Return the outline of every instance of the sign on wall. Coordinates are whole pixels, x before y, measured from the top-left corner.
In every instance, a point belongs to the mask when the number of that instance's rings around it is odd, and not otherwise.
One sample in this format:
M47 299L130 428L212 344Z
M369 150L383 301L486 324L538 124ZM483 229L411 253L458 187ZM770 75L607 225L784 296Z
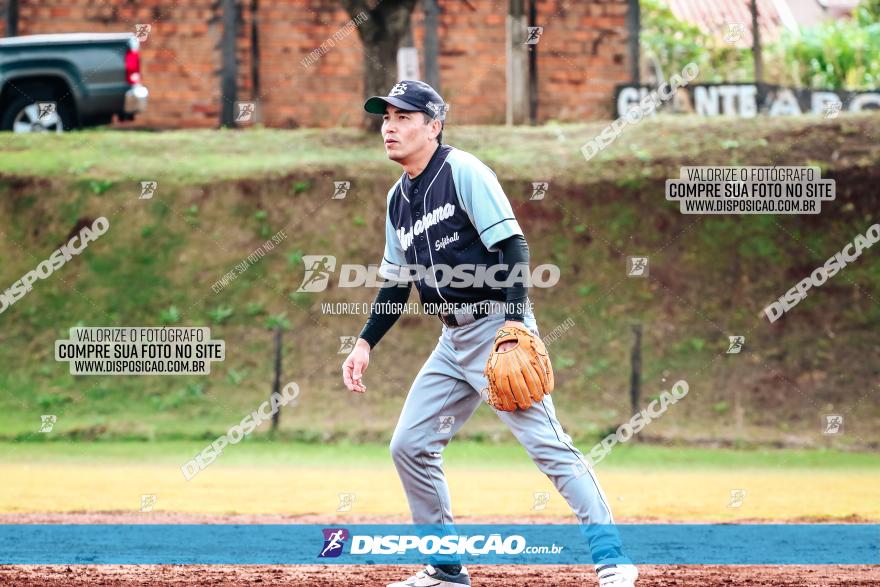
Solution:
M692 85L679 88L673 102L662 110L666 112L689 113L712 117L721 116L753 117L760 113L773 116L808 114L836 115L840 111L857 112L867 110L880 110L880 90L860 92L829 90L814 90L750 83ZM657 88L649 86L621 85L615 88L615 105L617 116L622 116L632 107L638 107L639 101Z

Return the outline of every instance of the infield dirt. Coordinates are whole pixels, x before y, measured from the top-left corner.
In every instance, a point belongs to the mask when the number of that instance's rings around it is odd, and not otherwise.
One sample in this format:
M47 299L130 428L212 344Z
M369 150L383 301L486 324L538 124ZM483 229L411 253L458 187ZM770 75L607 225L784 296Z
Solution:
M181 587L209 585L219 587L248 585L298 587L384 587L387 583L404 579L419 569L413 566L266 565L36 565L14 566L0 566L0 584L19 587L102 586L162 586ZM804 566L766 566L640 565L639 587L691 587L771 586L778 587L827 586L866 587L880 585L880 566L844 566L840 565ZM226 516L181 514L158 512L148 515L133 513L88 512L69 514L9 514L0 516L0 524L81 524L142 523L267 524L272 523L329 524L408 523L402 516L383 516L346 515L343 520L319 516L247 515ZM474 587L567 587L596 585L597 581L591 565L541 565L529 566L469 565ZM461 516L458 523L537 523L534 518L482 518ZM540 523L571 523L571 518L542 518ZM622 519L618 523L643 523L658 520ZM852 517L848 522L866 521Z

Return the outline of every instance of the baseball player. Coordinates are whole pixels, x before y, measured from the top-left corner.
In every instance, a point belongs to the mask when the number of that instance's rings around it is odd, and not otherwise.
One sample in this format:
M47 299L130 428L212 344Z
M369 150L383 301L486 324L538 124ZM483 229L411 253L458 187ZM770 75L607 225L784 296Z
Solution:
M442 467L441 452L482 402L489 403L571 507L580 524L613 529L613 515L591 467L558 422L551 397L552 371L528 297L528 278L506 280L504 287L492 287L490 281L443 279L445 268L502 266L508 271L494 274L499 278L528 274L529 248L509 202L493 171L471 154L441 143L447 105L438 93L425 82L406 80L396 83L387 96L374 96L365 102L365 111L384 117L381 131L387 156L404 170L387 195L386 242L379 273L386 281L377 293L376 304L342 370L346 387L361 394L367 389L363 379L372 350L401 314L380 309L404 306L415 282L423 307L450 308L437 314L443 325L438 343L411 385L389 447L409 504L414 524L452 525L453 519L450 496ZM638 571L622 554L617 532L585 530L601 586L634 586ZM408 579L387 587L453 587L472 584L466 567L430 558L430 564ZM412 267L425 267L423 274L412 275Z

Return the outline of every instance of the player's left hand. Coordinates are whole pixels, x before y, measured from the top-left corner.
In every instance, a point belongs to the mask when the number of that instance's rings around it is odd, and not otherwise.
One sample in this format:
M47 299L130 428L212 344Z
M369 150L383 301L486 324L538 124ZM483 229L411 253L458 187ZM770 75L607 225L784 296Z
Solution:
M498 348L499 351L505 351L516 346L517 342L513 341L508 341L501 344ZM518 326L524 328L526 328L524 323L519 321L508 320L504 322L504 326Z
M544 344L540 337L518 321L507 321L495 334L492 349L483 372L487 379L488 385L484 400L497 410L505 411L526 410L537 402L541 402L544 396L552 392L554 387L554 381L551 363ZM500 350L509 341L515 345L507 350Z

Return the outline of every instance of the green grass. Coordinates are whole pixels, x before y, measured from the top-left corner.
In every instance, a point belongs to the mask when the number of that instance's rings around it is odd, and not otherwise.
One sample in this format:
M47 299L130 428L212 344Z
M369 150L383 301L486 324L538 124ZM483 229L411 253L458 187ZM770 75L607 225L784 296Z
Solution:
M876 469L880 466L880 455L868 453L849 453L831 450L767 450L739 451L724 449L701 449L628 445L617 447L598 467L650 469L799 469L806 468L843 470ZM179 462L180 455L192 455L202 450L207 442L109 442L87 443L56 442L48 443L0 443L0 462L11 463L108 464L123 463L167 464ZM247 440L223 451L223 463L231 465L275 466L311 466L366 467L389 464L391 458L387 444L358 444L342 443L330 446L326 445ZM445 461L460 466L499 468L534 465L520 445L511 443L491 444L454 440L443 453ZM590 449L585 444L581 450Z
M368 134L358 129L307 129L292 131L256 127L240 130L187 130L168 132L114 132L95 128L62 135L7 135L0 143L0 172L18 176L76 179L81 188L99 195L117 184L158 178L160 196L165 183L176 185L197 185L245 178L276 177L304 171L314 173L329 169L343 177L375 177L396 178L396 168L389 166L378 134ZM816 148L822 153L845 143L845 128L852 135L874 130L877 117L871 114L843 114L833 121L815 117L738 119L734 125L727 120L692 117L660 116L626 128L617 141L586 163L579 148L602 131L609 121L532 127L480 126L450 126L444 130L445 142L474 153L506 177L532 180L552 178L595 183L607 181L619 186L642 187L645 179L675 168L667 164L673 159L699 158L702 164L782 164L781 159L805 164ZM296 193L303 182L291 181L290 190ZM804 133L811 128L821 132ZM624 170L615 164L628 164Z
M0 439L43 440L37 432L40 414L58 414L55 437L86 440L195 440L216 437L267 398L272 380L272 322L285 324L284 379L297 381L305 391L301 406L282 414L281 438L312 442L388 440L415 374L436 343L439 321L425 316L403 318L372 355L366 396L353 397L342 388L338 337L358 334L366 316L322 316L319 302L371 302L375 291L330 289L322 295L296 293L304 255L330 251L343 263L376 263L384 246L385 195L399 168L387 160L377 138L355 129L269 130L119 132L98 130L63 135L4 136L0 144L0 291L33 268L60 244L78 219L109 215L110 231L0 316ZM558 381L553 401L567 432L580 442L594 442L629 416L628 385L632 322L643 323L643 405L678 378L687 378L694 394L644 432L652 438L743 446L752 444L871 448L880 440L880 406L869 397L877 392L880 256L872 249L796 307L777 329L761 320L761 309L876 220L880 116L863 113L829 121L811 117L728 121L662 117L630 128L608 149L586 163L577 149L606 123L560 126L562 140L552 128L449 127L446 140L483 158L497 173L528 238L533 263L558 263L563 279L555 289L531 291L543 334L570 318L575 324L550 349ZM817 217L685 217L663 197L663 182L685 164L802 164L821 159L838 180L838 198ZM227 359L207 377L72 377L66 364L53 361L53 344L73 326L158 325L164 323L211 327L215 337L227 340ZM282 227L289 237L216 295L211 285ZM464 437L485 441L510 440L510 432L484 407L462 431ZM847 434L833 440L817 432L820 413L847 412ZM624 279L626 254L651 256L651 279ZM744 355L725 356L728 334L748 334ZM531 180L551 180L546 200L529 202ZM154 200L137 200L140 179L160 181ZM330 201L333 180L353 182L347 200Z

